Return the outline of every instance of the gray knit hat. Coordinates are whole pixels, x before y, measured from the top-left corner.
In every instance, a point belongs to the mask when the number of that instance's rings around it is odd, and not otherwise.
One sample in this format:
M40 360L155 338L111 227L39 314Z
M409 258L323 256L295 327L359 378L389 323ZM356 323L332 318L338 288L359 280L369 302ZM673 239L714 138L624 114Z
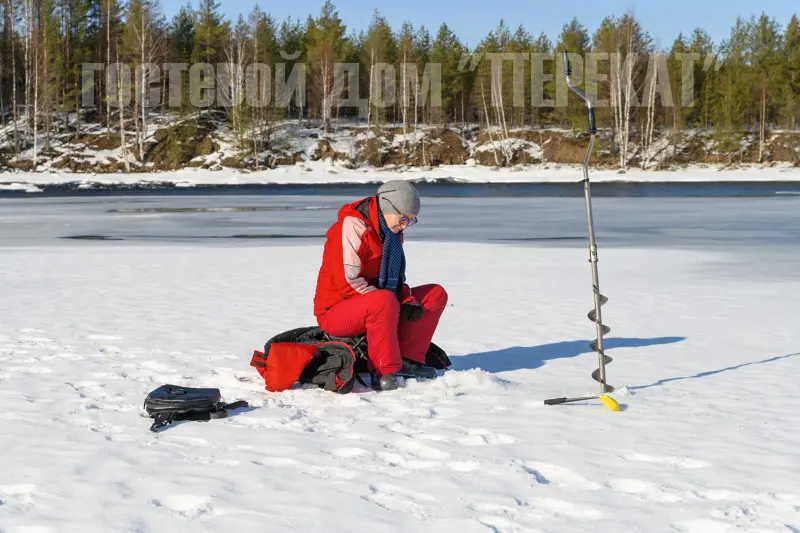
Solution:
M380 203L381 211L385 214L392 214L415 215L419 214L420 208L420 197L418 191L411 183L401 180L394 180L386 183L379 188L377 193Z

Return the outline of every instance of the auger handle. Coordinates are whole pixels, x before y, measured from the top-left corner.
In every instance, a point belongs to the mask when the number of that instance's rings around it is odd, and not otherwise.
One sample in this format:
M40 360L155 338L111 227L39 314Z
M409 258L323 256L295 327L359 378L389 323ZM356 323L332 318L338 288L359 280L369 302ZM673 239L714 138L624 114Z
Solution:
M565 398L560 398L545 400L544 403L546 405L557 405L562 404L567 402L568 398L564 397Z
M573 85L571 79L572 73L571 62L569 58L569 53L565 50L562 55L564 67L569 87L586 103L588 110L588 128L589 134L597 134L596 117L595 109L590 100L586 97L584 93L579 90Z
M556 405L575 402L596 399L599 397L595 396L587 396L589 397L569 398L558 398L546 400L544 402L545 405Z

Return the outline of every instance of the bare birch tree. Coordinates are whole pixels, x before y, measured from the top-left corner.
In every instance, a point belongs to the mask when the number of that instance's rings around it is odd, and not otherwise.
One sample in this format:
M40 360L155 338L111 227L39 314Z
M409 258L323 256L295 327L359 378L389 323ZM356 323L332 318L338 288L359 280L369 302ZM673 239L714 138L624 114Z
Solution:
M14 0L6 0L9 23L8 27L11 29L10 33L12 66L12 85L11 89L12 95L12 120L14 124L14 150L16 155L19 155L19 139L18 122L17 87L16 54L15 42L16 40L13 30L15 21L14 10Z

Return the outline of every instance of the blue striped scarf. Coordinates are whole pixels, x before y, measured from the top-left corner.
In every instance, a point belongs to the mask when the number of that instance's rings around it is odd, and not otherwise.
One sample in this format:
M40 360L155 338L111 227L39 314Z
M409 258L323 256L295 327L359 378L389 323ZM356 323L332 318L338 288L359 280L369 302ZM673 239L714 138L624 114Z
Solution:
M381 235L383 239L383 246L378 288L390 290L399 296L400 290L405 282L405 269L406 263L402 240L402 233L393 233L388 227L380 207L380 203L378 200L378 218Z

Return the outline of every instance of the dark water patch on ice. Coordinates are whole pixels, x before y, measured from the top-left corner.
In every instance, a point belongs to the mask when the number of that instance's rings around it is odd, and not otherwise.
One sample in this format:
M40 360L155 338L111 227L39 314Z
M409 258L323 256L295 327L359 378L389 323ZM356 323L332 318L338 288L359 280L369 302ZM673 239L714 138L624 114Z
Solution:
M140 208L112 209L106 211L109 213L134 214L139 213L228 213L251 212L270 212L293 211L308 211L337 209L336 207L316 206L254 206L250 207L184 207L186 208L172 207Z
M109 241L120 241L125 239L116 237L101 235L78 235L76 236L68 236L63 238L67 239L80 240L86 240Z
M564 241L579 241L586 240L586 237L578 236L555 236L551 237L539 237L497 238L488 239L491 241L500 242L541 242Z
M303 235L281 234L239 234L235 235L181 235L177 236L163 235L138 235L126 237L121 237L105 235L82 235L61 237L62 239L81 240L110 241L136 241L140 240L169 241L179 240L186 241L221 240L232 239L323 239L325 235Z

